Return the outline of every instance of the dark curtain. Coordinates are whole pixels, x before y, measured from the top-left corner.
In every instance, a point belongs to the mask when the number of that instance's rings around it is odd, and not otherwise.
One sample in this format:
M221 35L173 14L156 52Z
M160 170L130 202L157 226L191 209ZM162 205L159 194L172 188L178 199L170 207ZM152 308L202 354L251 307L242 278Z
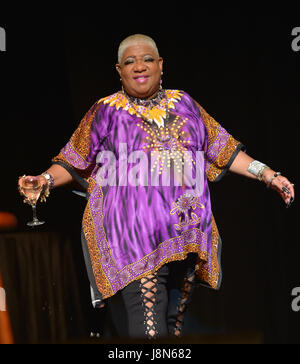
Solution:
M61 342L76 338L88 337L88 321L85 316L85 309L82 295L86 293L82 287L74 258L74 248L70 239L62 234L54 233L43 233L30 232L26 233L14 233L0 234L0 266L7 298L7 303L12 325L15 343L34 343Z

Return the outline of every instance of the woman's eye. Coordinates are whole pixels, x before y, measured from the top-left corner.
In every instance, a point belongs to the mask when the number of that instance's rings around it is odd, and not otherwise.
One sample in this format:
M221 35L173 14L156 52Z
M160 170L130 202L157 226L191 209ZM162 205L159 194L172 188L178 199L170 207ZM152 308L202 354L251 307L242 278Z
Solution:
M125 61L124 64L127 65L134 63L133 62L133 60L131 59L129 59Z
M153 62L154 60L154 58L150 57L146 58L145 57L145 62Z

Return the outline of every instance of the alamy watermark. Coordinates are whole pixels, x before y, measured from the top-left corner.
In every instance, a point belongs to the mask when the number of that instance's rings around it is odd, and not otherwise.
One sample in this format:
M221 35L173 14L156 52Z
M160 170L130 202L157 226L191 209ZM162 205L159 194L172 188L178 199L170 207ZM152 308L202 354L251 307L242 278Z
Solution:
M0 50L1 52L5 52L6 50L6 32L4 28L0 27Z
M0 312L2 312L6 311L6 294L4 288L1 288L0 286Z
M292 295L293 298L291 306L293 311L296 312L300 312L300 287L295 287L292 291L291 295Z
M300 51L300 27L295 27L292 31L292 36L295 37L293 40L291 45L294 52L296 52Z
M134 187L141 186L161 186L166 187L171 186L181 186L192 187L196 190L198 195L202 195L204 189L205 159L203 151L197 151L193 154L189 151L166 150L158 151L151 151L151 155L141 150L135 151L128 153L128 149L127 143L120 143L117 153L118 157L112 151L106 150L100 152L97 156L96 161L99 166L96 178L97 183L102 187L109 186L130 186Z

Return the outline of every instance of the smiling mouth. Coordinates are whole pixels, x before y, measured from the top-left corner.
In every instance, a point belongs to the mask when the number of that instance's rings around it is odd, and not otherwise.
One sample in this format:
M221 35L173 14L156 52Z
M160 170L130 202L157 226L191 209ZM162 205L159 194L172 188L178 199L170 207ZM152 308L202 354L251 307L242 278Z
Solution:
M141 84L146 83L149 78L149 76L137 76L139 77L134 77L134 80L139 83Z

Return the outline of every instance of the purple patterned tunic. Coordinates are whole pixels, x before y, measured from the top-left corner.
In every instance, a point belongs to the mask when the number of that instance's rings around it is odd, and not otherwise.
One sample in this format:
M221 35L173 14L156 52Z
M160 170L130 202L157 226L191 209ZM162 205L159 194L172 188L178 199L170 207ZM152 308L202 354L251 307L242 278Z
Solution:
M199 105L186 92L174 90L166 90L166 97L152 109L139 105L133 105L123 93L119 92L95 103L85 116L68 143L52 161L63 166L76 178L81 178L87 184L89 197L83 218L83 239L86 249L85 256L91 283L95 295L100 301L113 295L133 281L154 272L168 262L185 259L189 253L197 253L198 263L195 268L196 276L202 283L215 289L219 288L221 281L220 255L221 243L217 227L212 214L208 181L218 181L230 166L237 154L244 147L230 135Z

